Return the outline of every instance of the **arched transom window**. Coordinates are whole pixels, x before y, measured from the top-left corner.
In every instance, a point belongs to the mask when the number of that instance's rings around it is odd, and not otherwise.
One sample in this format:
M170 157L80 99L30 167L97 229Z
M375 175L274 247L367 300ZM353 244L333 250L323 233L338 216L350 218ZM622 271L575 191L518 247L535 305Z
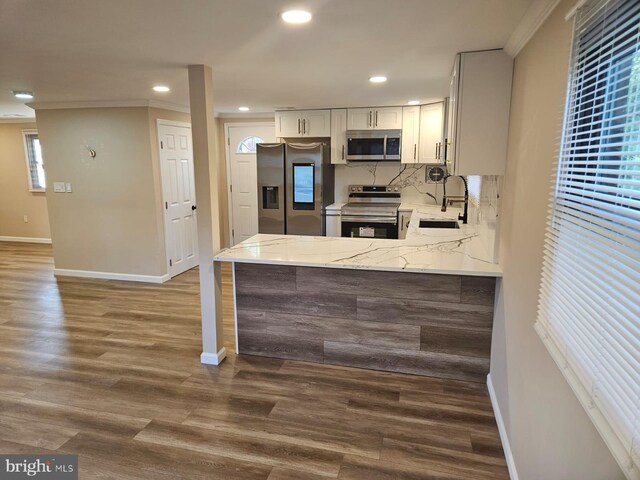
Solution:
M256 145L265 141L257 136L248 136L241 140L238 145L236 152L239 153L256 153Z

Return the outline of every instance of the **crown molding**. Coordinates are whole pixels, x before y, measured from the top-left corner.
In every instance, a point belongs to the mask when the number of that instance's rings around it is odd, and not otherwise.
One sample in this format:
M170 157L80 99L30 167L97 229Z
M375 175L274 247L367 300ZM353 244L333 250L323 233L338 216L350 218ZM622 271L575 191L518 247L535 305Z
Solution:
M515 57L524 47L542 25L551 13L560 2L560 0L534 0L525 13L522 19L514 31L509 38L503 50L512 57Z
M275 115L274 112L257 112L253 113L250 112L246 113L220 113L214 116L223 119L252 119L256 118L263 119L274 119Z
M9 117L1 118L0 116L0 124L35 124L36 120L35 116L31 117Z
M181 105L155 100L118 100L114 101L109 100L105 101L80 101L58 102L34 102L27 105L36 110L69 109L94 108L127 108L136 107L157 108L185 113L189 113L190 109Z

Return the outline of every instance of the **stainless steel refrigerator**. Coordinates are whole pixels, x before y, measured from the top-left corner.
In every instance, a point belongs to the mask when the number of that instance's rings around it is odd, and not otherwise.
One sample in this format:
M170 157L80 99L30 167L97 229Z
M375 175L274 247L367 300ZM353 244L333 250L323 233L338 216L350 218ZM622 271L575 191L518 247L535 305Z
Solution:
M257 144L257 168L259 205L258 209L259 225L259 233L325 236L326 230L326 207L334 202L334 166L330 163L330 147L322 143L299 144L269 143Z

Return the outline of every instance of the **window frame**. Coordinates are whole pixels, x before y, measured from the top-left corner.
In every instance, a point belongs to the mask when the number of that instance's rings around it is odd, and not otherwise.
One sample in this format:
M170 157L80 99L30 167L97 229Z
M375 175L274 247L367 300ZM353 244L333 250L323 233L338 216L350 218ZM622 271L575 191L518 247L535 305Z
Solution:
M640 403L628 407L633 399L640 398L634 370L624 370L637 358L632 355L640 337L627 338L628 331L638 331L633 301L640 291L633 282L639 273L637 257L629 254L636 237L626 235L629 217L638 218L637 194L621 194L625 184L622 162L626 142L618 139L626 134L623 128L633 125L631 145L640 145L636 139L639 121L618 122L613 112L619 109L618 102L629 97L634 66L640 50L629 46L631 53L628 80L619 75L628 59L626 55L617 57L616 51L629 40L640 46L640 27L625 18L624 30L620 32L617 18L626 14L638 16L633 0L586 0L575 11L569 81L559 156L553 175L555 183L551 193L541 276L537 319L534 327L565 378L627 477L640 480ZM606 310L603 306L607 291L616 293ZM584 293L605 292L595 300ZM604 205L630 210L626 212L601 207ZM638 99L630 103L635 116ZM587 254L594 256L590 264L585 259ZM634 167L634 180L640 177ZM614 290L612 280L620 282ZM624 297L624 287L631 293ZM601 220L611 224L602 227ZM613 159L615 166L606 164Z
M34 193L46 193L46 173L45 176L45 185L39 187L33 186L33 178L31 173L32 169L31 160L29 152L29 135L38 135L38 129L23 129L22 132L23 143L27 177L28 183L28 191ZM44 169L44 159L42 164ZM34 163L37 159L33 159Z

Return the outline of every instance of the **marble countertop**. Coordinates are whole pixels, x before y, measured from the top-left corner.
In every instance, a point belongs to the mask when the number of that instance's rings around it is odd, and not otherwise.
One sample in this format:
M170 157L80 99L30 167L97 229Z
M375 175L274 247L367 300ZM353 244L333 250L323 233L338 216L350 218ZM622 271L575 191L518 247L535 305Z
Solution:
M439 206L402 203L401 210L413 210L406 238L401 240L258 234L233 247L223 250L213 258L217 261L227 261L308 266L445 274L485 276L498 277L502 275L500 266L494 262L487 253L474 225L460 225L461 229L425 229L417 227L421 218L440 219L455 219L461 210L457 208L450 208L445 212L441 212Z

